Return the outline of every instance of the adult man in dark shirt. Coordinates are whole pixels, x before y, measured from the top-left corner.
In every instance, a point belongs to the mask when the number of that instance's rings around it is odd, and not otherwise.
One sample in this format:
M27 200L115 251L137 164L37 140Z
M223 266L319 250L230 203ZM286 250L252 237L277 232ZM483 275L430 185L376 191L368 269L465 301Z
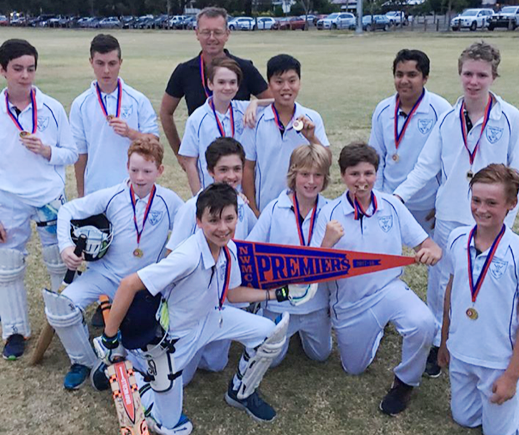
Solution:
M227 56L238 62L243 73L243 79L235 99L240 100L249 100L251 95L261 98L270 98L271 95L266 82L251 61L232 56L224 47L230 33L227 26L227 12L221 8L207 7L198 14L196 34L202 49L198 56L184 63L178 65L171 76L161 103L160 114L161 122L168 141L177 158L182 165L181 157L177 155L180 147L180 138L174 120L174 114L182 98L185 96L189 115L197 108L204 104L207 98L211 95L211 91L207 88L206 75L206 66L210 64L212 59L223 56Z

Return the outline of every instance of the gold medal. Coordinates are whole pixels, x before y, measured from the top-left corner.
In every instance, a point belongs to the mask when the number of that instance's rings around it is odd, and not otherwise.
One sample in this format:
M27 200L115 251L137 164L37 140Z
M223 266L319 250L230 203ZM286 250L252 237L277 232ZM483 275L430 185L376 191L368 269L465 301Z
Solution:
M133 255L138 258L142 258L144 254L142 250L140 248L136 248L133 252Z
M474 174L472 170L468 170L470 171L467 171L466 176L468 181L469 181L473 178Z
M299 132L302 131L302 130L304 126L303 122L299 120L295 120L292 125L295 131Z
M30 135L30 133L26 131L21 131L19 134L20 138L26 137L26 136Z
M399 155L395 153L395 154L392 155L392 159L396 164L399 160Z
M107 115L106 120L109 122L114 119L115 119L115 116L113 115Z
M472 307L467 309L466 312L467 317L472 320L477 320L479 316L477 311L476 309Z

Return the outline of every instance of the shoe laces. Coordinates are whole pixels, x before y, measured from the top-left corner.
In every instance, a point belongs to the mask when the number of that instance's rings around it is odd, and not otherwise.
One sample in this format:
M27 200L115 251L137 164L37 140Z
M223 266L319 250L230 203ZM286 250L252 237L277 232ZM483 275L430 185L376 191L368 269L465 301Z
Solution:
M7 344L11 343L12 344L16 344L23 343L24 341L24 337L20 334L13 334L7 338L6 343Z
M75 373L82 373L85 369L86 367L80 364L75 363L75 364L72 365L70 369L70 372Z

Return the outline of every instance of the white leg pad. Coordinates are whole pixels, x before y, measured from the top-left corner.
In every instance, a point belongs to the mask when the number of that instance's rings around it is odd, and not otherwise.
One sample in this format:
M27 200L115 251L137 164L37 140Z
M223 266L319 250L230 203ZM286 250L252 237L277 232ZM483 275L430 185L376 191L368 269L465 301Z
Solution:
M149 381L151 388L157 393L164 393L172 389L176 381L182 383L181 372L175 373L175 365L173 355L174 354L167 349L163 349L160 345L147 345L149 351L143 353L147 365L146 370L146 380Z
M265 373L271 365L273 360L281 353L287 338L286 337L290 318L289 313L284 312L281 319L271 334L256 350L255 354L248 359L245 369L241 371L241 383L237 393L238 399L244 399L250 396L256 389L259 385Z
M51 291L57 292L61 285L65 275L67 268L61 259L58 244L45 247L44 246L42 251L44 263L45 263L51 279Z
M24 286L25 264L23 253L21 251L10 249L0 249L0 316L2 324L2 337L5 339L14 334L20 334L25 337L29 337L31 332L30 328L27 303L27 294Z
M88 329L83 317L83 313L74 304L72 300L65 296L43 289L42 292L45 304L45 312L50 325L54 328L60 339L72 363L80 364L92 368L97 360L89 341L89 336Z

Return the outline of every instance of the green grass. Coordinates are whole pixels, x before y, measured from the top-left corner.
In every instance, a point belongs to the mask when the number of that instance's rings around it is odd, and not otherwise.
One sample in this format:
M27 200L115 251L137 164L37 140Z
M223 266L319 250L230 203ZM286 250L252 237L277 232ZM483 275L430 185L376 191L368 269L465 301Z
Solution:
M392 368L398 364L402 342L393 328L389 327L375 361L362 376L347 376L341 368L337 350L324 365L312 362L305 357L298 341L293 339L288 356L281 366L269 372L262 384L263 395L276 407L279 417L273 425L259 425L242 413L224 404L223 395L239 356L239 346L233 346L231 362L224 373L212 374L200 373L185 391L184 410L192 419L197 434L364 434L413 435L431 433L441 435L481 433L461 428L452 421L449 409L449 387L446 375L436 380L425 379L414 395L408 411L395 418L389 418L378 412L378 404L392 381ZM372 112L379 101L393 92L391 65L395 53L403 47L424 49L431 58L432 68L428 88L442 95L453 104L461 92L457 71L457 58L462 50L476 39L475 33L440 34L404 33L382 33L360 36L338 32L257 32L232 34L228 47L235 55L251 59L263 74L268 58L281 52L289 53L301 60L303 85L299 102L320 112L323 117L334 155L352 139L368 139ZM0 433L39 434L117 434L117 424L110 394L95 393L89 385L77 392L65 392L61 387L69 362L56 337L45 357L43 364L34 368L28 366L26 356L17 362L0 361ZM89 42L96 33L87 31L0 29L0 39L19 37L28 39L38 48L40 55L37 84L42 90L61 101L68 110L74 98L88 87L93 77L88 61ZM194 56L200 50L192 32L120 31L114 33L122 44L124 61L121 75L126 82L147 95L157 111L170 73L178 63ZM519 65L517 32L484 33L485 39L500 47L503 59L494 90L512 104L519 105L519 90L516 79ZM40 244L33 240L30 244L26 280L34 338L38 335L44 320L42 299L39 290L49 282L41 260ZM186 200L189 196L186 178L169 149L166 154L166 171L160 183L175 190ZM424 267L413 266L406 270L406 280L421 297L425 295L426 271ZM337 165L333 164L333 181L325 195L331 198L342 192ZM72 172L69 167L67 192L71 199L76 195ZM182 132L186 117L185 106L183 102L176 121ZM35 339L28 343L30 354Z

